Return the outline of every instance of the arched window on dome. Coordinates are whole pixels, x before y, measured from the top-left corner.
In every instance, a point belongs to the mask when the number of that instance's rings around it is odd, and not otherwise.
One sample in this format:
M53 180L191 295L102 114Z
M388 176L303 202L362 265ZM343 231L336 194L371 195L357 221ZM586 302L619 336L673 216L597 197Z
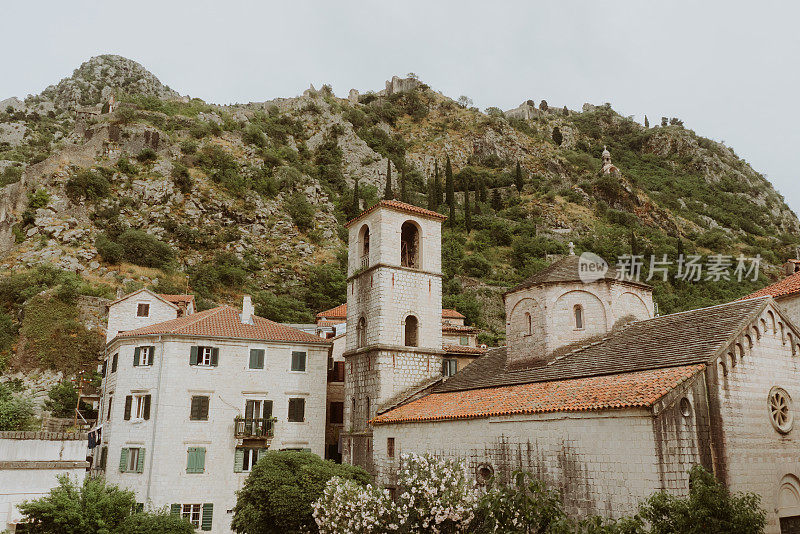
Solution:
M574 305L574 313L575 329L584 329L584 316L583 307L580 305Z

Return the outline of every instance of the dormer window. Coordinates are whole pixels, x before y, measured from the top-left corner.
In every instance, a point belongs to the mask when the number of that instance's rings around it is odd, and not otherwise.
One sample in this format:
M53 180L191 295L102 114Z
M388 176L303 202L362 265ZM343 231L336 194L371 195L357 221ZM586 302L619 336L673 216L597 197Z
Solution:
M579 305L574 306L575 329L584 329L584 323L583 308Z
M149 317L149 303L138 303L137 308L137 317Z

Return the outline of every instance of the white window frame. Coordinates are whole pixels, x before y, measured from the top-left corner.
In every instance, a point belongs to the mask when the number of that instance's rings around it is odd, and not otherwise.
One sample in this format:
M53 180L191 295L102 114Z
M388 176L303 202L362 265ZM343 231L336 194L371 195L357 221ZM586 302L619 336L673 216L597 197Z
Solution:
M147 318L151 315L149 315L150 307L150 303L148 302L138 302L137 305L137 312L136 316L139 317L143 318ZM141 306L146 306L146 310L145 308L146 313L144 315L140 315L139 311Z
M154 346L140 346L139 349L139 366L149 366L153 365L154 355Z
M132 421L143 421L145 401L145 397L149 394L144 392L139 393L132 393L132 402L131 417Z
M201 524L202 516L202 504L182 504L182 508L181 513L182 518L188 521L196 528L200 528Z
M457 371L457 367L458 361L456 358L443 358L443 376L447 377L451 377L455 375ZM455 368L451 374L451 366ZM444 373L446 369L447 373Z
M247 447L243 448L244 454L242 465L242 472L250 472L255 465L258 461L259 457L259 448Z
M128 451L126 465L126 472L137 472L138 462L140 451L140 447L135 447L133 448L128 448Z
M198 361L197 365L200 366L210 367L212 365L212 361L213 347L200 346L198 352Z

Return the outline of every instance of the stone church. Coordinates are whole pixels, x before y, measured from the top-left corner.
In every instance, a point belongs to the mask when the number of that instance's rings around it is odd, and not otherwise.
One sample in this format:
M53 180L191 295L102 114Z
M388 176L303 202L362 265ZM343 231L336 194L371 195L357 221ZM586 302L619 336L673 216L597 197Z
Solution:
M697 463L711 471L732 490L758 492L768 513L768 533L795 532L800 528L800 429L794 429L793 398L800 398L800 332L787 311L769 293L721 305L656 317L650 286L617 279L613 268L595 281L581 281L578 256L567 255L504 294L507 345L488 352L448 379L441 376L441 214L395 201L382 201L349 222L349 251L345 401L344 460L367 468L390 488L396 481L401 453L428 453L465 459L480 484L494 476L506 481L515 468L531 471L562 492L569 513L579 516L598 514L614 517L634 513L639 502L660 489L684 496L688 491L688 470Z

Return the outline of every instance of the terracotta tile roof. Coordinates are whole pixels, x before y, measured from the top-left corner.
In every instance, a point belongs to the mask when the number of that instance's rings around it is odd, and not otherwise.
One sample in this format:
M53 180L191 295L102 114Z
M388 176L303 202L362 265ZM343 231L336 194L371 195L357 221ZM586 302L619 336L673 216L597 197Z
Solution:
M316 314L316 318L336 319L339 318L346 319L347 313L347 304L343 303L331 309L320 312ZM442 318L455 319L461 319L466 317L453 309L452 309L442 309Z
M530 287L540 284L571 282L580 282L579 270L580 256L576 255L567 255L557 260L541 271L531 276L510 290L506 292L506 294ZM617 272L613 265L609 265L608 269L602 279L609 280L616 280ZM629 281L624 281L624 283L650 288L649 285L641 282Z
M465 319L465 316L454 309L442 309L442 317L449 319Z
M346 223L344 227L348 227L355 222L380 207L384 207L411 214L443 221L447 219L447 216L434 211L429 210L416 206L395 200L381 200L381 201L367 209Z
M774 298L786 296L800 293L800 272L792 274L781 280L752 293L740 300L771 295Z
M506 347L491 350L438 387L436 392L481 388L614 374L644 370L697 364L709 362L727 347L736 336L757 317L771 301L768 296L667 315L632 323L623 329L557 357L546 364L514 370L507 369Z
M320 312L316 314L316 318L320 318L324 317L329 319L336 318L346 318L347 314L347 304L345 303L337 306L331 309Z
M194 296L189 294L157 294L162 298L167 301L175 304L187 304L194 301Z
M447 345L443 345L443 349L446 353L451 354L482 355L486 353L488 349L483 348L479 347L475 347L460 345L449 344Z
M506 386L473 390L433 393L378 415L371 421L375 425L382 424L479 418L494 416L556 412L569 412L640 407L649 407L671 390L703 369L703 364L692 365L603 376Z
M470 326L466 326L447 324L443 324L442 329L443 333L447 332L448 333L473 333L477 331L475 327Z
M342 324L340 320L320 320L317 322L317 326L322 327L326 327L338 325Z
M120 333L117 337L126 337L157 334L169 334L185 336L210 337L221 337L265 341L278 341L304 343L320 343L329 344L329 342L318 336L301 331L257 316L253 316L253 324L243 324L240 319L240 311L230 306L221 306L183 317Z

